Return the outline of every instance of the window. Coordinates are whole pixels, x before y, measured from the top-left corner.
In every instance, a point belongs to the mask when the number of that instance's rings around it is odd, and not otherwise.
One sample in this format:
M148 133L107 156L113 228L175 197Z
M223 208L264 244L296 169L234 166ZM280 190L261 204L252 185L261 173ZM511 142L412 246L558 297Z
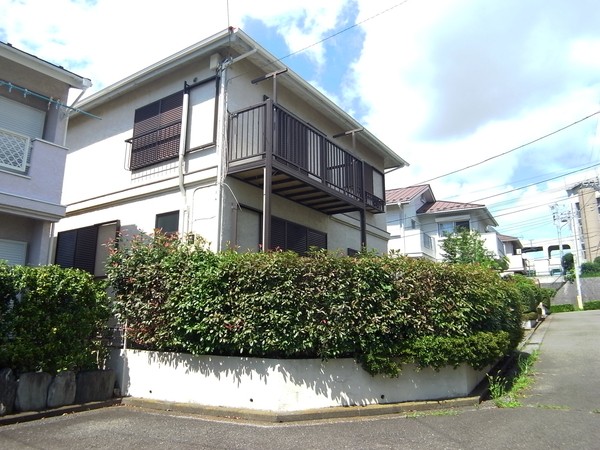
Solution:
M463 229L470 230L470 224L468 220L464 221L438 223L439 236L443 237L447 233L452 233L458 229L458 228Z
M5 98L0 97L0 169L15 173L26 174L29 169L31 140L42 137L45 120L45 112L33 108Z
M6 261L10 265L25 265L26 260L27 242L0 239L0 261Z
M379 212L384 212L385 206L385 202L384 200L385 196L384 177L382 173L378 171L367 163L363 163L364 165L365 193L367 205L372 207Z
M304 255L309 251L311 247L327 248L327 234L319 231L314 230L298 224L281 219L273 217L271 223L271 249L289 250L294 251L300 255Z
M115 239L119 228L119 222L110 222L57 233L58 234L55 257L55 264L65 268L78 268L89 272L97 276L105 276L104 262L108 254L107 248L103 246L111 239Z
M183 90L136 110L134 120L133 137L130 141L132 146L131 150L130 169L139 169L159 162L178 157L182 118Z
M179 231L179 211L167 212L169 213L157 214L155 224L155 229L160 229L162 233L167 234L175 233Z

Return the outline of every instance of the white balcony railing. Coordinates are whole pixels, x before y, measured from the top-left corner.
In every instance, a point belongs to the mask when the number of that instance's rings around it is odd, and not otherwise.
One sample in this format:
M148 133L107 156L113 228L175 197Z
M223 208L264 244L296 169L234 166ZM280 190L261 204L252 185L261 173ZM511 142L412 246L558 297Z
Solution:
M4 169L21 173L27 173L30 148L30 140L28 137L1 129L0 130L0 169Z

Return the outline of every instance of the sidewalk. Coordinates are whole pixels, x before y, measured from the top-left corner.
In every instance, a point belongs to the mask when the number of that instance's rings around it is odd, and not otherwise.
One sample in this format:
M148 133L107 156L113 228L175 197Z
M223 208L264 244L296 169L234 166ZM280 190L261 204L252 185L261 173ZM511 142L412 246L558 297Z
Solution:
M549 318L540 325L524 348L526 352L539 350L539 357L534 367L536 381L530 389L529 396L521 401L528 406L542 406L564 408L581 411L600 411L600 310L551 314Z

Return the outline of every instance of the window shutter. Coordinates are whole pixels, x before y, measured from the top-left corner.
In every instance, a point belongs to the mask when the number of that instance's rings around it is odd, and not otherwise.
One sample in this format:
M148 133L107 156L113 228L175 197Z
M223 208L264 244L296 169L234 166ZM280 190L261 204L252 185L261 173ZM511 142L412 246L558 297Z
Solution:
M271 223L271 249L277 249L286 250L286 222L283 220L275 218L272 218Z
M183 107L183 90L136 110L134 118L134 135L132 141L132 150L130 168L136 169L148 166L166 160L178 157Z
M58 233L55 263L64 268L76 268L84 270L94 274L95 268L95 261L98 231L98 226L92 226Z
M317 247L327 249L327 234L325 233L319 232L315 230L307 229L308 247L309 251L311 247Z
M32 139L43 137L43 131L46 113L45 112L11 100L0 97L0 128L26 136Z
M287 232L286 249L294 251L300 255L304 255L308 249L307 242L307 228L303 226L289 222L287 224Z
M77 240L75 248L74 261L74 267L87 271L94 274L95 270L95 262L97 242L98 230L98 226L91 226L77 230Z
M77 230L69 230L71 231L60 232L58 233L56 250L55 263L63 268L69 268L74 266L74 258L77 235Z
M6 261L10 265L25 265L26 261L26 255L27 243L20 241L15 241L0 239L0 261Z

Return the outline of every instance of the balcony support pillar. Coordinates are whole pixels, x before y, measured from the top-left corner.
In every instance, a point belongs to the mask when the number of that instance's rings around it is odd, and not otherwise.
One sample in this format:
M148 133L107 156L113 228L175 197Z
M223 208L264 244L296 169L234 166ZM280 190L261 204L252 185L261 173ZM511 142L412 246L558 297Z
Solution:
M273 130L274 124L273 103L273 99L267 99L266 103L265 124L265 161L263 181L263 212L262 237L263 251L267 251L271 249L271 217L272 173L273 138L274 136Z

